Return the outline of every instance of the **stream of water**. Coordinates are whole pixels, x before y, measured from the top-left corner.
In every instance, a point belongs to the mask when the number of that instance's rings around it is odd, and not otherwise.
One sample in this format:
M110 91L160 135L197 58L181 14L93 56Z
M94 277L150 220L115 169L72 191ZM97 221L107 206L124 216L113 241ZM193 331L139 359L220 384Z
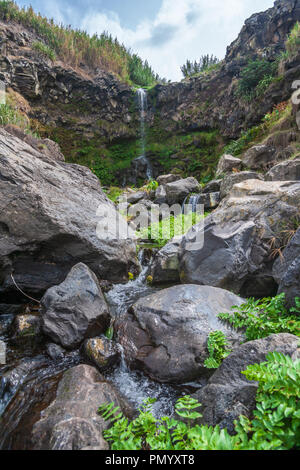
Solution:
M144 89L140 88L137 92L138 103L140 115L140 131L141 151L141 155L134 160L134 167L137 176L139 169L141 166L145 168L145 175L148 180L152 179L153 175L153 171L152 166L150 161L146 155L146 131L145 124L147 112L148 104L147 97L147 93Z

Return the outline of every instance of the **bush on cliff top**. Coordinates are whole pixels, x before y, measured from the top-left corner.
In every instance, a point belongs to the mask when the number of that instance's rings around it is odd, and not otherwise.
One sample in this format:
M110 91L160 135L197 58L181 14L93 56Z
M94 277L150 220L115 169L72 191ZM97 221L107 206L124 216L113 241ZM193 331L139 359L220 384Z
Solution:
M135 55L116 39L106 32L103 32L100 36L96 35L90 36L84 31L78 30L74 30L69 27L55 24L53 19L48 20L47 18L35 13L32 7L20 9L15 2L10 0L0 0L0 19L7 21L12 20L18 22L24 26L30 28L45 41L47 46L54 51L61 60L70 65L76 67L82 62L89 66L93 70L101 68L115 75L123 81L142 86L149 86L160 80L158 76L154 72L147 62L143 62L139 57Z

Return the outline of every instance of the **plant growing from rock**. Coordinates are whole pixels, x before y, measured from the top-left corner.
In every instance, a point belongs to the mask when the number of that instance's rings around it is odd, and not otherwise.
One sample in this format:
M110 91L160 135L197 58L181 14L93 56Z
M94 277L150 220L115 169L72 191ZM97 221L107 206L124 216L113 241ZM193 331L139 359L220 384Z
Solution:
M226 335L221 331L215 331L209 334L207 348L209 353L209 357L204 364L206 368L211 369L216 369L220 366L222 362L232 351L228 348L229 344L226 338Z

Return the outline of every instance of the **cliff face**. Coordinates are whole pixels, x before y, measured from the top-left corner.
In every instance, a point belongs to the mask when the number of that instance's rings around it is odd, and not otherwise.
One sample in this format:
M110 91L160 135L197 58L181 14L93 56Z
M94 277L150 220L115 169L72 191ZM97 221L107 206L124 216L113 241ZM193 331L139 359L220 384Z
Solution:
M246 21L237 39L228 47L225 59L217 70L177 83L166 86L157 86L153 93L153 100L156 112L160 115L161 123L166 122L169 129L173 131L182 130L189 131L203 129L219 129L224 137L235 138L239 136L241 131L258 123L265 114L271 110L274 105L290 98L292 91L291 84L299 77L300 71L299 57L285 63L278 79L273 82L263 95L250 102L246 102L237 96L237 87L240 74L250 59L266 58L271 61L276 59L285 49L285 43L288 34L296 22L300 20L300 0L276 0L274 7L262 13L255 14Z
M225 60L216 68L199 76L167 85L158 85L149 91L147 126L147 153L152 162L155 176L164 171L191 172L197 176L208 176L210 170L215 164L227 140L239 137L240 133L258 123L275 105L290 98L292 90L291 85L300 75L300 55L281 64L279 75L262 94L251 101L246 101L237 96L237 89L241 74L250 59L263 58L273 61L285 50L285 41L295 22L300 20L300 0L277 0L273 8L253 16L246 21L239 36L228 48ZM135 166L132 161L140 155L139 135L139 117L135 94L131 88L103 70L97 70L92 74L82 63L78 69L73 69L60 61L52 62L34 50L33 42L41 40L36 33L20 24L12 22L0 22L0 79L27 100L29 108L26 112L41 136L51 138L60 144L67 161L83 164L93 168L104 184L121 184L125 175L130 182Z

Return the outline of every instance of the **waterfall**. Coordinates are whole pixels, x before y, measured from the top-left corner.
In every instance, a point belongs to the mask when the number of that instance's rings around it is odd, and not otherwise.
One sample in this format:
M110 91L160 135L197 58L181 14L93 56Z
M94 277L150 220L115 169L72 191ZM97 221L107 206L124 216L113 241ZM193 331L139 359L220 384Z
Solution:
M199 203L199 200L201 200L201 195L199 194L195 194L197 195L190 195L186 197L183 203L182 208L182 213L192 212L193 213L197 213L197 207ZM186 206L188 206L188 210L186 210Z
M145 119L147 111L147 92L142 88L137 90L138 103L140 115L140 131L141 151L141 155L134 160L135 169L136 171L136 175L138 175L138 171L141 166L145 168L145 175L148 180L152 179L153 175L152 167L150 162L146 155L146 138L145 123Z

